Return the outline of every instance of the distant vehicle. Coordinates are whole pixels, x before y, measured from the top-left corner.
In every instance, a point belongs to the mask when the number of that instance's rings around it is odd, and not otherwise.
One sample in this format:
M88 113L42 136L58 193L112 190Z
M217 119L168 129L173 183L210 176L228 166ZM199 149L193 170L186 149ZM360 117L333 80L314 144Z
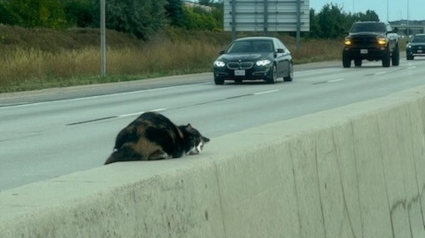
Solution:
M409 60L414 60L414 57L417 56L425 56L425 34L417 34L413 36L406 46L406 59Z
M237 83L241 83L245 80L263 80L267 83L274 84L278 78L282 77L284 81L293 81L293 63L291 53L283 43L278 39L274 37L245 37L234 40L226 50L220 51L220 55L214 62L214 80L215 84L220 85L224 84L225 80L231 80Z
M394 32L388 23L380 22L371 22L355 22L350 29L349 34L345 39L344 44L345 44L342 55L342 63L344 68L348 68L351 67L351 61L354 60L354 65L358 67L362 66L362 60L375 61L382 61L382 67L390 67L390 62L394 66L398 66L400 58L398 42L399 38L397 33Z

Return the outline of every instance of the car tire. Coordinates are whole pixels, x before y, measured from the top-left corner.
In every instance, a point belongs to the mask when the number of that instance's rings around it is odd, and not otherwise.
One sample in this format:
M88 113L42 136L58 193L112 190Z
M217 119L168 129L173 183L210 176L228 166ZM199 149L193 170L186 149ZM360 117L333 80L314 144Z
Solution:
M400 55L398 46L398 44L395 48L391 57L392 66L398 66L399 64L400 59Z
M351 60L345 51L344 50L342 57L342 63L344 68L350 68L351 66Z
M216 85L223 85L224 83L224 79L218 76L214 76L214 81Z
M271 71L270 70L270 74L269 76L266 80L266 83L271 84L272 84L276 83L277 73L277 68L275 64L274 64Z
M383 58L382 59L382 66L385 67L390 67L391 60L391 56L389 51L388 48Z
M406 54L406 59L409 60L414 60L414 56L412 55L410 55Z
M291 61L289 64L289 72L287 76L283 78L285 80L283 81L290 82L292 81L294 76L293 75L293 64Z
M361 67L362 65L362 59L354 59L354 65L357 67Z

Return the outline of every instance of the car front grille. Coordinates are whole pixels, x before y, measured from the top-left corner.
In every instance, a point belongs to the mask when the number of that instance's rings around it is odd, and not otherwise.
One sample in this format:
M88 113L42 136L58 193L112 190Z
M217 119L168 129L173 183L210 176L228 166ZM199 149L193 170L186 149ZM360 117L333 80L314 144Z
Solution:
M424 50L425 52L425 46L412 46L411 49L414 50Z
M356 46L356 47L360 47L365 46L365 47L369 46L369 47L377 44L377 42L376 37L367 37L363 36L361 37L353 37L352 40L352 44Z
M231 70L240 69L249 69L253 67L254 63L252 62L229 62L227 65L228 69L233 69Z

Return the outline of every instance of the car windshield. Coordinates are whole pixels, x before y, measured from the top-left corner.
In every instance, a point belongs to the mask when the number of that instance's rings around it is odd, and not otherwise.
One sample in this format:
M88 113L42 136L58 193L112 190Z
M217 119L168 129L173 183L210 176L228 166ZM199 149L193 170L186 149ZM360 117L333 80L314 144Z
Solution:
M386 28L385 24L379 23L357 23L355 24L354 24L350 31L351 33L366 32L386 32Z
M424 43L425 41L425 35L421 35L419 36L414 36L411 41L413 43Z
M273 50L273 42L270 40L243 40L239 41L236 41L228 48L227 53L243 53L262 52L272 52Z

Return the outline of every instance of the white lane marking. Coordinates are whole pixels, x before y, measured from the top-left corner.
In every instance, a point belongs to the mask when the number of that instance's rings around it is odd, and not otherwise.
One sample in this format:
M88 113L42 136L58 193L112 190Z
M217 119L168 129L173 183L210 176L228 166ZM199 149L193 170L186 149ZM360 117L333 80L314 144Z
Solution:
M375 73L375 75L380 75L388 73L386 71L383 71Z
M28 102L18 102L20 103L16 103L4 104L0 104L0 107L5 107L16 106L20 106L26 104L28 104Z
M166 87L150 89L144 89L136 91L107 94L101 95L84 97L69 99L62 99L51 101L40 102L34 103L24 102L27 104L23 104L23 102L20 102L13 105L4 105L3 103L3 107L0 107L0 110L9 108L14 107L12 108L23 107L35 106L39 105L55 103L62 102L70 102L86 100L101 98L113 96L117 96L135 94L147 92L151 92L167 90L183 87L185 87L202 84L207 84L205 83L195 83L197 84L182 85Z
M259 95L264 94L271 93L279 91L280 90L268 90L270 91L266 91L254 93L254 95Z
M409 66L411 67L406 68L410 70L411 69L415 69L417 67L415 66Z
M121 118L126 117L134 116L139 115L145 112L146 111L144 111L140 112L133 113L118 115L117 117ZM158 112L168 110L165 108L158 108L160 109L155 109L149 111Z
M339 82L344 80L344 78L338 78L340 79L335 79L327 81L330 83Z

